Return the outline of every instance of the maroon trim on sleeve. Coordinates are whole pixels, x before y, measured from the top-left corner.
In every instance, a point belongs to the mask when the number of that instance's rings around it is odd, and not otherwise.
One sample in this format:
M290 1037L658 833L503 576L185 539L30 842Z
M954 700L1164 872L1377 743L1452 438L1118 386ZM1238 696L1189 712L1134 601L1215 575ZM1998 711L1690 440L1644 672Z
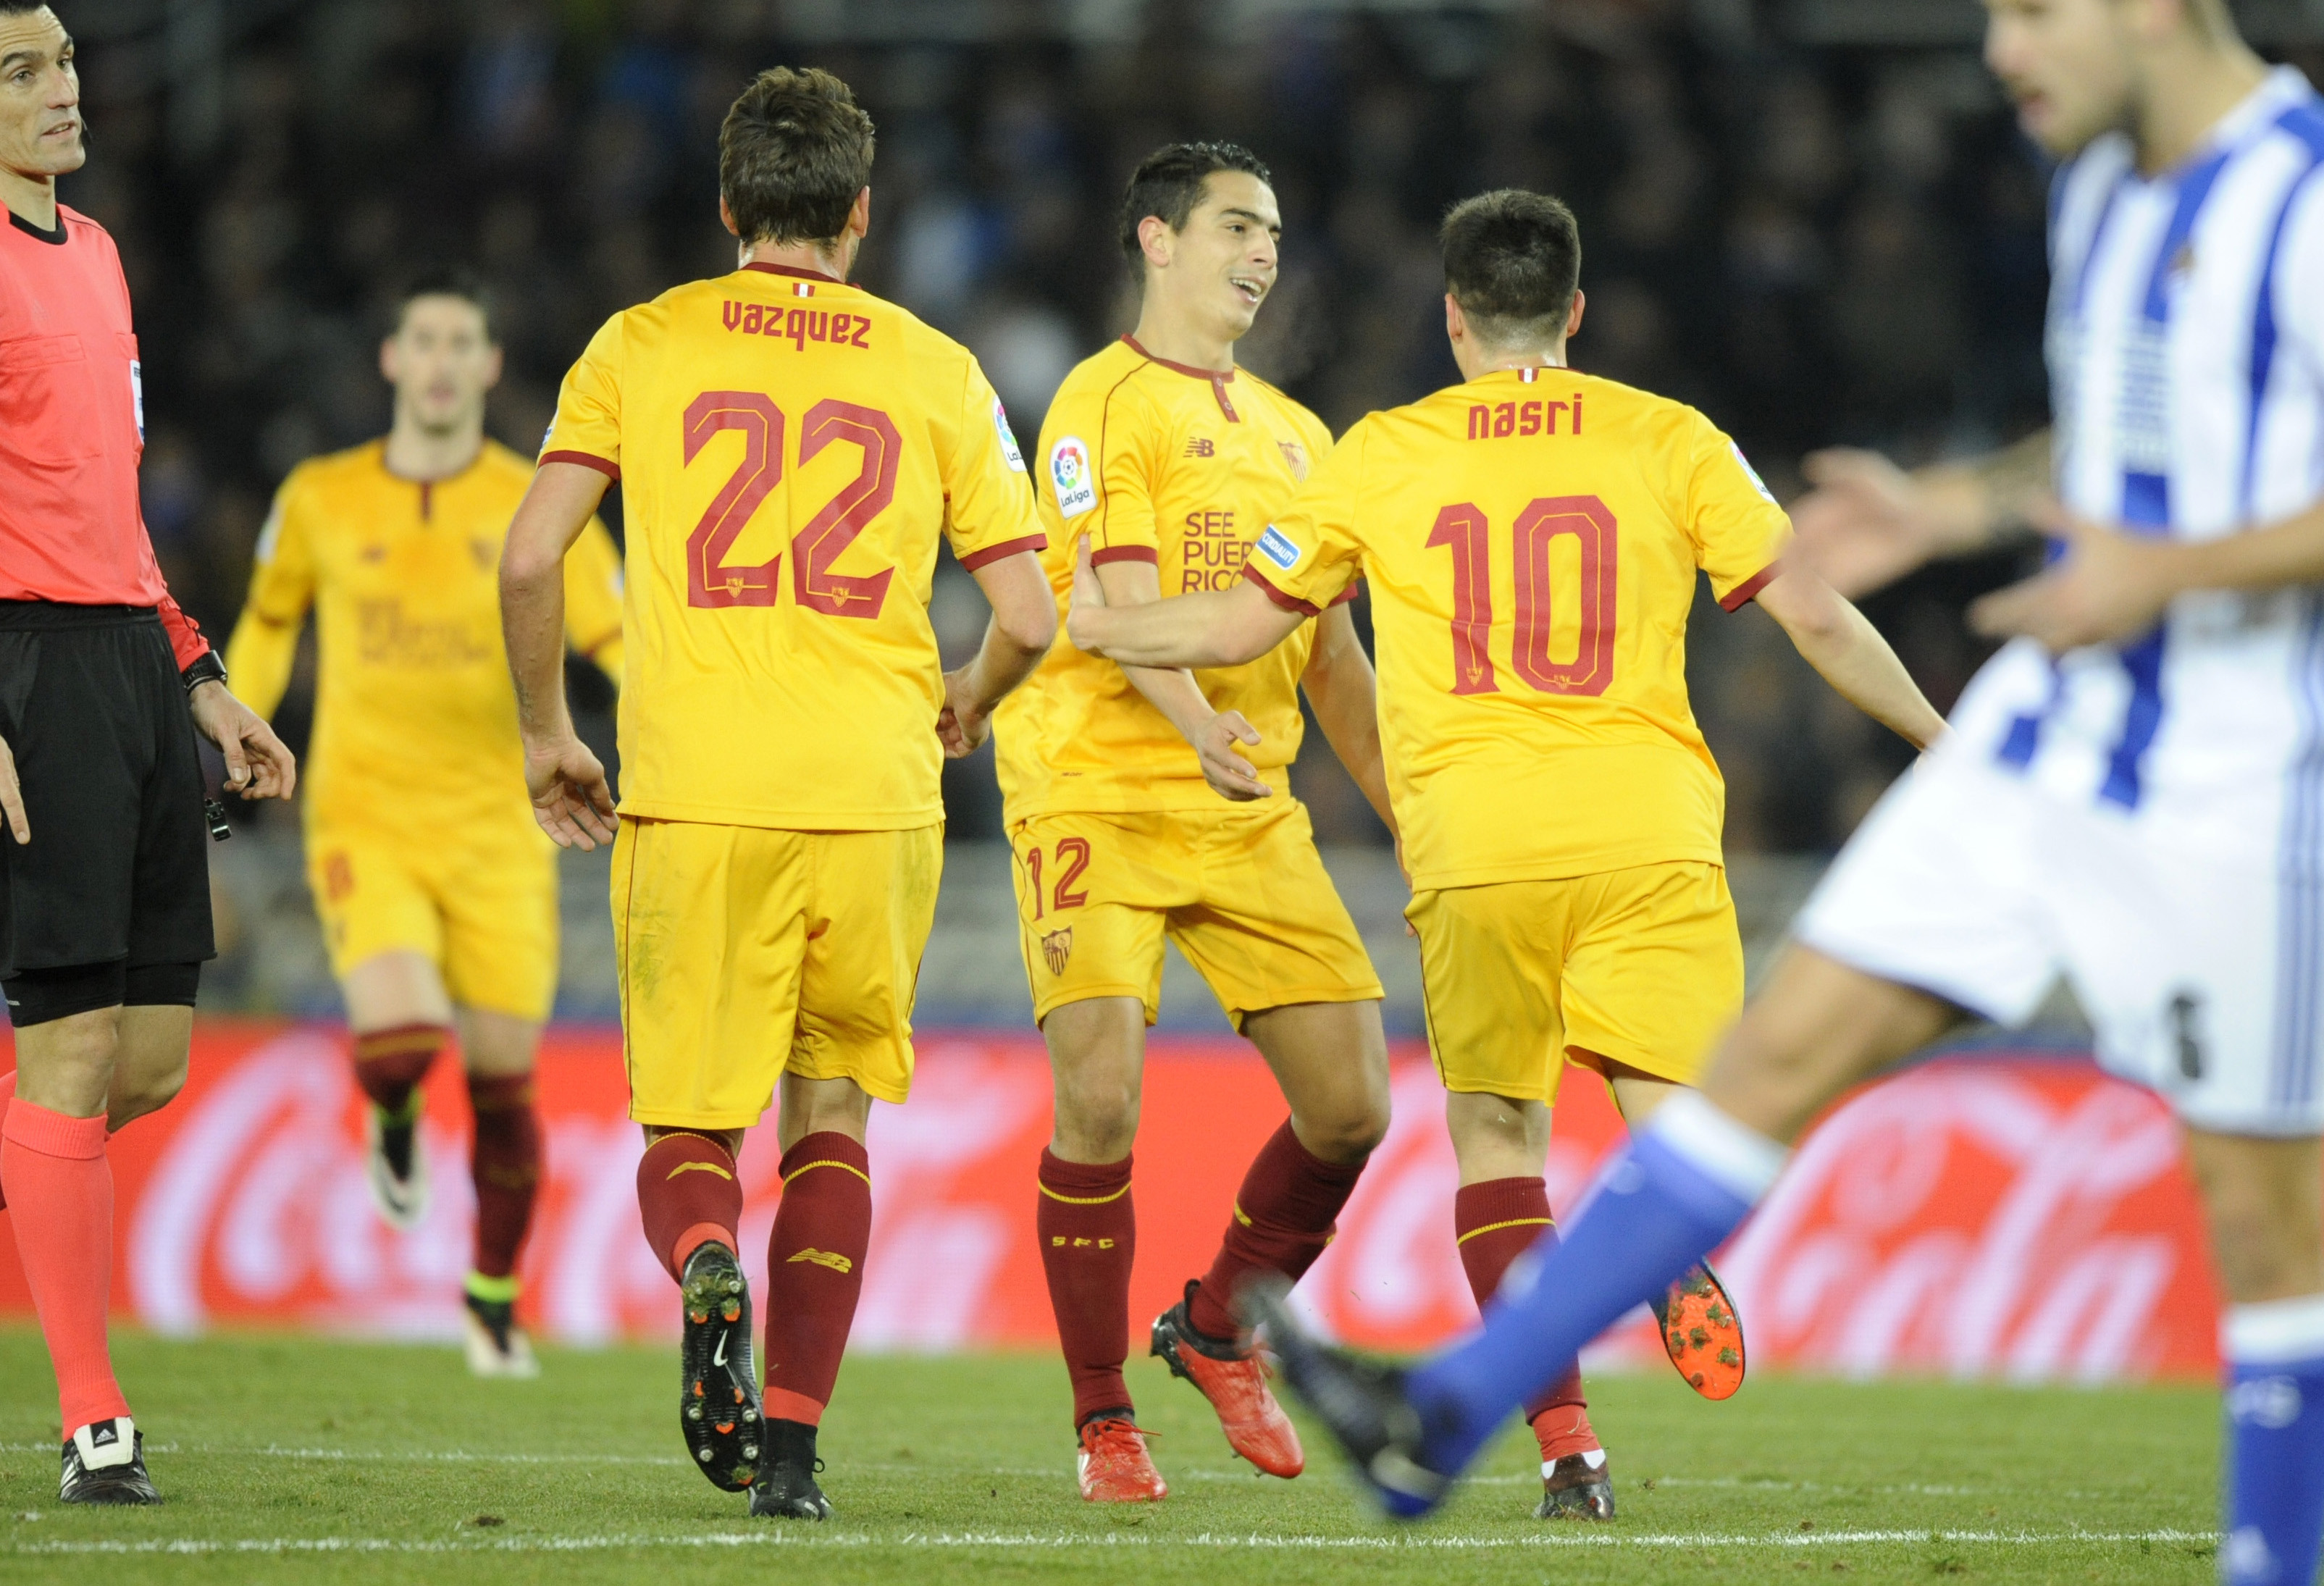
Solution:
M1245 578L1259 586L1268 598L1280 608L1311 618L1321 615L1321 608L1305 600L1278 589L1254 567L1246 563L1243 573Z
M621 469L616 463L578 450L560 449L544 453L539 459L539 464L563 463L577 465L599 471L616 483L621 479Z
M1108 547L1093 552L1091 560L1093 567L1125 561L1141 562L1158 566L1158 551L1155 548L1140 546Z
M1360 579L1353 580L1337 595L1326 604L1331 607L1351 604L1357 597L1360 590Z
M1772 564L1756 575L1736 586L1719 601L1721 607L1730 613L1739 610L1741 606L1751 602L1765 586L1779 575L1780 566Z
M1007 541L975 551L958 559L964 569L972 573L987 565L1009 556L1028 551L1039 552L1048 549L1046 534L1037 534Z

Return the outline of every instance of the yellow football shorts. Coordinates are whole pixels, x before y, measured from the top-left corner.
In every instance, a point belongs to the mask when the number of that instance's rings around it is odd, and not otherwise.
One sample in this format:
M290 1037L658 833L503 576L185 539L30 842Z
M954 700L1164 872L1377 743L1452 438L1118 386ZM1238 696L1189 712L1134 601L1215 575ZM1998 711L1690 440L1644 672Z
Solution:
M1674 1083L1693 1083L1713 1045L1742 1009L1744 973L1738 930L1722 866L1701 862L1668 862L1560 880L1516 881L1421 892L1406 911L1419 935L1430 1044L1446 1089L1554 1103L1568 1061L1600 1069L1600 1057Z
M399 950L420 953L437 964L452 1002L539 1021L549 1016L556 988L558 955L558 895L555 847L525 812L524 824L446 822L410 831L386 832L347 822L316 822L308 832L308 872L334 973L338 977L380 953Z
M756 1124L785 1073L816 1080L849 1078L878 1100L903 1103L914 1072L909 1019L919 961L932 925L942 865L942 825L897 831L806 832L623 817L614 847L611 894L633 1120L645 1124L724 1130Z
M1167 936L1204 979L1240 1031L1246 1015L1286 1005L1377 1000L1384 994L1354 926L1318 855L1305 806L1281 794L1265 801L1192 811L1038 816L1016 824L1011 833L1020 936L1038 1022L1064 1004L1100 997L1138 997L1150 1026L1157 1017Z

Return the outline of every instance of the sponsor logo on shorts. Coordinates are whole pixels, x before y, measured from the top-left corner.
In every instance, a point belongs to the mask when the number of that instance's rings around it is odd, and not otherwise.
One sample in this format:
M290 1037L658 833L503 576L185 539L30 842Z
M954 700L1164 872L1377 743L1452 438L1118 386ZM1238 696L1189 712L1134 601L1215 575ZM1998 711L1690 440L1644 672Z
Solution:
M1073 928L1069 927L1045 934L1041 945L1045 961L1052 975L1061 975L1065 973L1073 946Z
M787 1264L807 1262L821 1266L841 1274L850 1273L853 1262L845 1256L808 1247L801 1249L787 1259Z
M1271 523L1265 530L1256 543L1257 549L1267 560L1280 570L1287 572L1296 567L1303 554L1302 550Z
M1047 463L1060 516L1069 519L1093 509L1095 504L1094 481L1088 448L1080 437L1062 436L1053 444Z

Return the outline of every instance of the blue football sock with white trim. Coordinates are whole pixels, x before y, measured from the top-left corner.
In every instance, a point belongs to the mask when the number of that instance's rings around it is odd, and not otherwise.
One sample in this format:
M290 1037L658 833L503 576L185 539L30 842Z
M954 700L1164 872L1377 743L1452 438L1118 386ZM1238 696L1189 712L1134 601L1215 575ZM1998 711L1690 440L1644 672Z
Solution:
M1422 1459L1432 1469L1451 1475L1465 1466L1510 1413L1563 1373L1582 1348L1635 1307L1654 1298L1735 1230L1772 1184L1789 1153L1728 1116L1689 1090L1671 1099L1603 1171L1578 1213L1517 1260L1486 1308L1481 1329L1412 1372L1407 1391L1427 1430Z
M2222 1323L2222 1350L2229 1372L2227 1407L2228 1486L2221 1577L2230 1583L2310 1586L2315 1581L2324 1541L2324 1294L2228 1307Z

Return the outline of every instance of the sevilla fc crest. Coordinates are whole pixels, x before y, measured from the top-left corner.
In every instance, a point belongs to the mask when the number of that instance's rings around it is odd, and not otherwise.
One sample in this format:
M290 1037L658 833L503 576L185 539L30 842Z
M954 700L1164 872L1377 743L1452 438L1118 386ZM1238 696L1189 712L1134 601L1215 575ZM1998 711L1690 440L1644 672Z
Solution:
M1065 972L1073 945L1073 929L1069 927L1045 934L1042 939L1042 952L1048 968L1053 975L1062 975Z

